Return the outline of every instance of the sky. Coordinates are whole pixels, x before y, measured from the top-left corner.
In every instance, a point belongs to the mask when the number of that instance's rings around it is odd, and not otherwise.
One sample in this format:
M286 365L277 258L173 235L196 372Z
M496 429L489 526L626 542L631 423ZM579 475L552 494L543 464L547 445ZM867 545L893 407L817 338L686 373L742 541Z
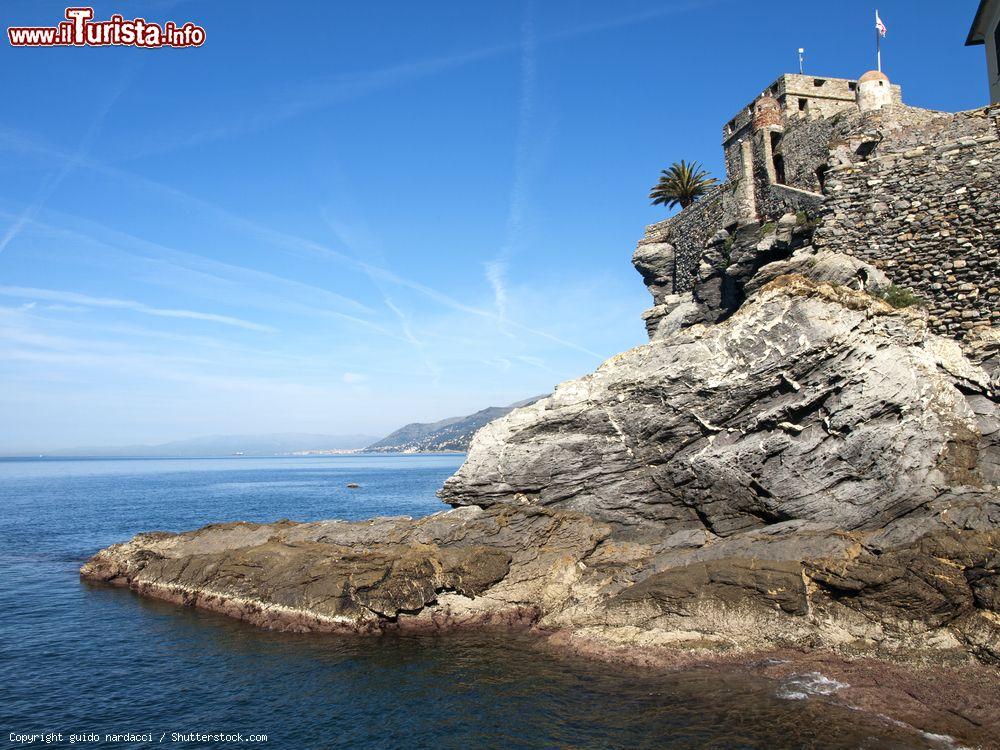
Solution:
M874 66L874 7L870 2L579 0L484 2L204 2L124 0L93 5L98 21L114 13L156 21L195 22L207 31L203 47L181 49L0 47L0 300L0 454L73 446L153 443L208 434L290 432L384 434L409 421L431 421L541 394L646 339L640 315L651 301L629 259L644 226L670 215L646 199L660 169L684 157L722 176L721 126L781 73L797 71L797 48L806 48L806 73L854 78ZM983 49L963 47L976 1L882 0L884 68L909 104L944 110L970 109L988 103ZM64 18L65 4L38 0L3 0L2 26L53 25Z

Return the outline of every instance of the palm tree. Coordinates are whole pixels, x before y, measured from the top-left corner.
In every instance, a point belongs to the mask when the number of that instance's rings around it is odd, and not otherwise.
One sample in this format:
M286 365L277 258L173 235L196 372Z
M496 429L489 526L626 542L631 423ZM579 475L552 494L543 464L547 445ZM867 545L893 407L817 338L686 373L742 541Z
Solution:
M682 209L688 207L705 194L719 181L713 177L697 162L687 163L683 160L662 171L657 184L652 188L649 196L653 205L663 204L669 208L679 205Z

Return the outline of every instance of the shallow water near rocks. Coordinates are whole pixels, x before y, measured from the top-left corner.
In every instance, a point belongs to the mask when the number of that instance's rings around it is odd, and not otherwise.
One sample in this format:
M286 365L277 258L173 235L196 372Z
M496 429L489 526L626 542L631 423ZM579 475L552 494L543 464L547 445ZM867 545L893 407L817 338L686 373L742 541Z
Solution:
M77 567L99 548L147 530L184 530L223 521L358 519L379 515L423 515L443 509L433 493L462 460L462 456L339 457L251 459L0 460L0 653L0 736L8 747L10 733L147 733L173 747L208 747L213 743L171 742L171 732L266 734L270 747L607 748L908 748L940 745L832 703L810 684L833 690L814 674L784 686L732 670L694 669L662 675L556 655L530 635L492 632L420 636L347 637L270 633L218 615L141 599L125 590L79 582ZM86 747L122 746L101 742Z

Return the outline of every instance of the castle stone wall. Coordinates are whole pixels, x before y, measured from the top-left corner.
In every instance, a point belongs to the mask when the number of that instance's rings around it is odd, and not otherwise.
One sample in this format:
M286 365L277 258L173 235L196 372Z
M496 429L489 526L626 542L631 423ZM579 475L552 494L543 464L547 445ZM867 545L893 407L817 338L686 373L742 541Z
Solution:
M787 185L821 194L822 190L816 167L826 165L829 157L830 144L838 122L838 118L823 118L791 124L783 134L779 150L784 159L784 166Z
M773 222L778 220L787 213L796 213L803 212L807 219L813 219L820 213L824 200L823 195L780 184L769 185L760 197L759 206L762 216L766 222Z
M889 109L863 115L861 120L868 130L879 130L886 139L879 145L876 156L890 152L903 152L931 143L941 143L987 135L995 131L995 124L988 115L987 108L955 113L941 112L913 107L896 105Z
M794 74L785 74L771 87L775 90L771 95L776 97L789 117L828 117L842 110L854 107L857 82L853 80Z
M787 75L776 80L750 107L746 107L723 128L728 181L670 220L649 227L635 259L655 298L659 317L678 302L667 297L693 292L697 301L710 292L721 298L738 287L746 269L790 243L764 247L777 228L792 226L800 244L811 240L817 248L850 255L883 271L894 285L910 289L927 309L932 330L959 338L976 327L1000 324L1000 111L987 109L950 114L902 105L896 86L890 105L863 113L852 100L857 88L855 81Z
M794 74L784 74L777 79L753 102L740 110L723 128L723 146L728 177L735 180L739 171L739 142L753 136L754 104L762 97L769 97L777 100L784 124L797 127L804 121L825 120L843 112L853 112L857 111L856 96L858 84L856 80ZM891 99L894 105L902 103L902 92L899 86L891 85Z
M670 219L648 226L644 238L640 241L639 246L655 243L669 243L674 248L672 289L665 290L668 294L690 291L693 287L700 259L708 241L724 224L724 186L718 186L695 204Z
M934 331L960 337L975 326L1000 324L1000 188L996 179L1000 171L1000 141L995 123L988 122L985 111L951 116L956 128L937 128L944 120L910 131L892 145L906 145L909 141L925 143L909 150L881 154L872 159L830 169L826 179L827 199L822 208L822 221L813 238L816 247L852 255L881 268L896 285L909 288L923 299ZM969 132L966 137L945 141L934 135L953 132Z

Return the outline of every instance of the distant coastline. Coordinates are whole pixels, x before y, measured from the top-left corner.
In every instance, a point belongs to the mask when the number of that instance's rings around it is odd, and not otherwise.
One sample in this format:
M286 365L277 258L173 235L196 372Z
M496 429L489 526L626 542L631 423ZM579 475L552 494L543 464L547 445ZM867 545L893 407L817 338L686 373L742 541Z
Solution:
M502 407L489 407L468 415L448 418L432 423L410 423L380 438L367 434L272 433L245 435L212 435L155 444L88 446L40 450L10 451L3 458L182 458L343 456L356 455L446 455L465 454L475 434L481 427L519 407L532 403L541 397L535 397Z
M268 433L266 434L214 435L178 440L156 444L110 445L96 445L54 449L11 451L8 455L33 457L105 457L188 458L236 456L285 456L308 450L358 452L375 439L371 435L362 434Z
M504 416L516 408L532 404L545 396L537 396L500 407L488 407L469 415L452 417L431 423L411 423L404 426L378 441L367 446L366 451L381 453L463 453L468 450L475 434L483 427L491 422Z
M150 455L78 454L73 455L17 453L0 455L0 461L93 461L106 460L110 461L175 460L268 459L316 458L331 457L407 457L465 455L467 451L421 451L399 452L356 450L343 450L341 451L322 451L249 455L221 454L187 455Z
M455 449L433 450L404 450L400 451L380 450L371 450L366 448L358 450L344 450L340 451L334 450L315 450L298 452L287 455L301 457L342 455L396 456L419 455L463 455L468 451Z

